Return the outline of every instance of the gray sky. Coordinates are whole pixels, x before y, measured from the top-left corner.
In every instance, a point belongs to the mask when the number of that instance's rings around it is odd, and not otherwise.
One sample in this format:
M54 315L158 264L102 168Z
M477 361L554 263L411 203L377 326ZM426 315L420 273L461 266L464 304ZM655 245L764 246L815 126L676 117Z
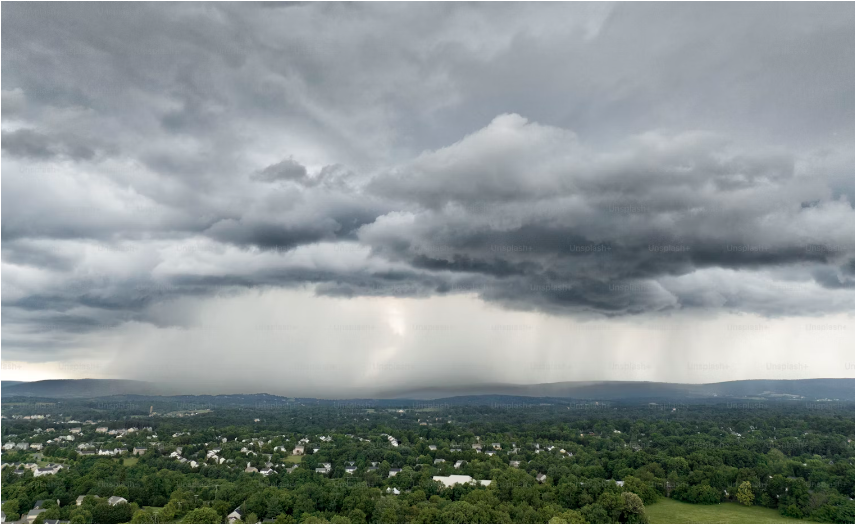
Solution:
M118 377L165 381L208 392L268 392L325 396L370 395L404 387L593 380L717 381L748 378L855 377L855 6L848 4L60 4L10 3L2 9L2 346L3 379Z

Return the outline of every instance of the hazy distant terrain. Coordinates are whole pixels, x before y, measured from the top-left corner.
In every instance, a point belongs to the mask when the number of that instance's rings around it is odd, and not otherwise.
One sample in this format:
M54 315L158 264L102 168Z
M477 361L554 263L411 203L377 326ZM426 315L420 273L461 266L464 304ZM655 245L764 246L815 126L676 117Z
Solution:
M684 384L653 382L565 382L524 386L508 385L486 385L455 388L427 388L408 391L383 393L376 399L399 400L444 400L453 398L460 402L468 398L499 396L568 399L603 400L669 401L685 399L742 398L758 398L768 400L817 400L821 399L840 400L855 400L855 379L807 379L803 380L750 380L705 384ZM197 393L180 392L177 388L142 381L85 379L81 380L47 380L35 382L3 384L2 396L16 396L58 398L89 398L120 395L138 395L161 396L192 395Z

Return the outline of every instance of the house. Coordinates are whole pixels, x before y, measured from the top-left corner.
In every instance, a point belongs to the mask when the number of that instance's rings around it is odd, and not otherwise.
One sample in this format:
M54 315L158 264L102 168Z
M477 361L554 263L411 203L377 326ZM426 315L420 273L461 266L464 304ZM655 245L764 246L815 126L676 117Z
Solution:
M30 445L30 448L35 450L40 451L43 447L44 446L40 443L34 443Z
M96 432L99 433L106 433L109 431L108 427L102 427L104 426L96 428Z
M242 519L243 515L239 507L232 512L227 516L227 519L229 524L233 524L237 521L243 520Z
M457 484L467 484L475 481L476 480L467 475L450 475L448 476L434 476L433 480L443 483L447 487L451 487ZM479 480L478 483L484 486L489 486L491 482L490 480Z
M485 453L489 456L492 456L496 454L498 452L494 451L488 451Z
M7 442L7 443L3 445L3 449L6 450L11 450L15 448L15 443L13 442Z
M27 513L26 518L26 524L33 524L39 514L40 514L48 510L36 506L36 507L32 509Z
M264 469L260 471L261 474L266 477L273 474L276 474L277 472L271 468L267 468L269 469Z
M287 468L286 467L286 472L290 474L300 466L296 464L295 464L291 466L293 467Z
M501 450L501 444L499 443L493 443L491 444L493 448L493 449L497 450Z
M402 469L398 468L394 468L389 470L389 475L387 476L392 477L396 475L402 471Z
M111 496L108 500L108 504L112 506L116 506L116 505L124 503L126 504L129 502L125 498L117 496Z
M305 447L302 445L298 445L293 449L292 454L295 455L304 455L305 453Z
M537 482L543 483L545 482L547 477L545 474L539 473L536 477Z
M134 447L133 450L133 454L136 455L143 455L146 453L147 449L148 448L142 448Z
M510 461L510 467L517 468L519 468L521 463L517 460L513 461Z
M87 495L81 495L77 497L76 501L76 505L78 506L82 505L82 504L84 500ZM95 498L99 498L98 495L94 495Z
M317 467L315 471L318 473L323 474L328 474L332 471L332 467L330 463L323 463L322 462L321 467Z
M351 474L355 473L357 470L357 466L355 465L349 465L344 467L344 469L346 473Z
M29 443L23 442L21 442L15 445L15 449L21 450L25 450L29 449Z
M429 450L434 451L438 450L437 449L437 446L435 445L429 445Z
M454 465L454 468L457 469L461 468L465 461L461 460L457 460Z
M400 495L400 490L396 488L393 488L389 487L391 488L387 488L386 492L395 495Z
M438 464L446 462L445 461L445 459L438 458L434 460L434 464Z
M258 472L258 469L254 467L251 466L250 462L247 462L247 466L244 472L249 473Z
M63 467L60 465L52 465L41 468L36 468L33 473L33 476L36 477L55 474Z
M617 486L622 487L624 486L625 482L621 480L615 482Z
M82 429L78 427L79 428L72 428L70 429L70 433L75 434L82 434Z

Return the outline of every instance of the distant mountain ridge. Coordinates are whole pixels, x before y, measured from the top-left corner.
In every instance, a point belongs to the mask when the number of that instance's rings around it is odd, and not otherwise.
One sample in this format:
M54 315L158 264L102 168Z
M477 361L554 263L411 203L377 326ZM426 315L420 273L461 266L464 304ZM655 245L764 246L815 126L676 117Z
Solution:
M143 394L156 395L160 393L157 385L146 382L132 380L114 379L58 379L19 383L8 385L4 382L2 386L2 396L18 396L52 398L93 398L107 396L130 394Z
M784 400L790 398L811 400L824 399L855 401L855 378L846 379L758 380L743 380L706 384L688 384L653 382L565 382L530 385L503 384L437 388L429 387L379 392L373 399L390 400L436 400L471 397L482 399L491 396L505 396L553 399L670 401L678 399L745 398L759 398L771 400ZM191 395L193 393L178 393L175 388L149 382L115 379L85 379L81 380L48 380L2 385L2 395L49 398L92 398L122 395L165 396ZM224 394L219 396L260 396L252 395ZM264 395L276 398L285 398L273 395Z

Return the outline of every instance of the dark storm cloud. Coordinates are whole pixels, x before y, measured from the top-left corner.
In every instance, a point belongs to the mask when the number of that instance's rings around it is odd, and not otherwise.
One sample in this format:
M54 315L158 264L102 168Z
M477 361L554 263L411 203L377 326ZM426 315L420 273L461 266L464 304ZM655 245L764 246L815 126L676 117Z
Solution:
M72 137L68 140L48 136L30 129L22 129L12 132L2 132L2 150L10 155L40 159L47 159L62 156L72 159L88 160L94 157L95 151L88 146L76 140Z
M307 177L307 171L305 167L292 159L287 159L269 166L252 175L253 180L265 182L288 181L301 182L305 182Z
M850 294L855 272L855 223L853 178L855 9L850 5L517 5L383 5L289 4L282 10L247 4L12 4L3 7L3 321L13 342L43 324L77 334L134 320L169 326L157 308L170 302L250 289L314 287L318 294L339 297L428 297L469 293L510 309L560 314L617 316L693 309L783 315L846 312L848 296L823 297L823 291ZM789 283L819 285L796 298Z

